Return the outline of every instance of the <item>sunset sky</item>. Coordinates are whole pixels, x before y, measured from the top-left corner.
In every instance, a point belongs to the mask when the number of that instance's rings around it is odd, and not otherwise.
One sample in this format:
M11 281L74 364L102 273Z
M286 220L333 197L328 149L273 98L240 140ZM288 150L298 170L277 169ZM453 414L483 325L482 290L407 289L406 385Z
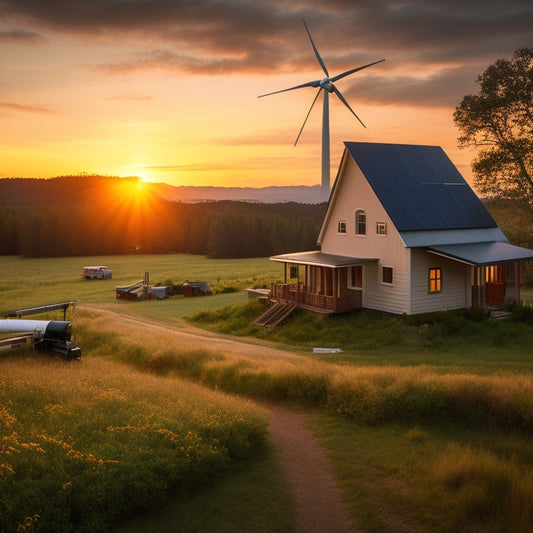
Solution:
M203 185L261 187L269 185L316 185L320 183L321 104L316 105L297 146L292 146L316 92L312 87L261 98L256 96L324 77L302 23L304 18L331 75L383 58L387 60L340 81L336 84L366 126L365 130L334 96L330 100L332 178L336 173L344 141L363 141L441 145L468 180L473 152L457 148L458 131L453 123L452 112L465 94L477 92L476 77L499 58L510 57L517 48L533 46L533 3L529 0L141 0L0 0L0 177L49 177L86 172L118 176L133 176L174 185Z

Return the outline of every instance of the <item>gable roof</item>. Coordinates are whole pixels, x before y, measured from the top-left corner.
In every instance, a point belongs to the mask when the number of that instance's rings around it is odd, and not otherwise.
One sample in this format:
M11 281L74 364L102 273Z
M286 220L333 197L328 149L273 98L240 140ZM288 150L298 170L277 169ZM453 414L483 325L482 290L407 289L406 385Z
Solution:
M345 142L346 149L360 169L394 224L398 231L417 231L486 228L498 227L479 199L441 148L437 146L430 146L352 142ZM337 184L338 176L334 188Z

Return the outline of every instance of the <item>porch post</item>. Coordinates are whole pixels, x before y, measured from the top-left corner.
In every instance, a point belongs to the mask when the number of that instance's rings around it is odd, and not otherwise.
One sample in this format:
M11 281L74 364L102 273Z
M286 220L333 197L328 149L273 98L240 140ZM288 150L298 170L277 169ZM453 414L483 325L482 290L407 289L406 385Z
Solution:
M297 265L297 302L300 303L300 265Z
M516 263L515 261L515 300L517 304L520 304L520 299L521 269L521 262L517 261Z
M332 281L333 285L332 289L333 301L333 310L336 311L337 309L337 286L338 282L337 277L337 270L339 269L332 269Z
M480 289L480 307L486 308L486 272L486 268L487 267L483 266L481 267L480 268L480 282L481 280Z

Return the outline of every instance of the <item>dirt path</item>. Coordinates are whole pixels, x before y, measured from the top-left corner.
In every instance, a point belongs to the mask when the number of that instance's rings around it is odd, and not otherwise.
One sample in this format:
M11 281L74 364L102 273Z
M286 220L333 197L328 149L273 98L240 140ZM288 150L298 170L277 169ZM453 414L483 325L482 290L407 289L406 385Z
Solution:
M306 412L273 405L266 406L270 416L270 426L271 438L276 451L281 470L292 490L296 503L296 530L302 533L347 533L355 531L344 504L341 491L334 473L324 450L312 432L305 427ZM278 350L203 331L183 321L171 325L158 323L138 317L126 316L107 310L98 309L99 313L115 325L120 324L129 331L130 339L141 338L147 334L159 333L171 342L185 342L198 347L202 345L212 347L215 342L218 349L230 350L234 353L253 354L253 358L288 359L295 364L307 358Z
M296 521L297 531L303 533L347 533L355 530L343 501L342 493L334 473L324 450L314 435L305 426L305 413L277 406L269 406L271 438L274 444L281 469L293 492L296 502Z

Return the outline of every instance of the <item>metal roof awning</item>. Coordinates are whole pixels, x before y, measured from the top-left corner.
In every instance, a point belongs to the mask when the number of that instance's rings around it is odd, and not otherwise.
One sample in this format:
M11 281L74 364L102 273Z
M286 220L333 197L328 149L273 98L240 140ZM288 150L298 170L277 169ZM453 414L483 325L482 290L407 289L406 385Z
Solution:
M486 266L511 262L533 260L533 250L528 249L516 246L503 242L479 242L481 243L457 244L427 247L429 252L446 257L472 265L477 266Z
M349 267L368 262L377 262L378 258L363 258L344 256L329 254L318 251L310 251L308 252L304 252L283 254L270 257L270 260L279 262L318 266L333 268L338 268Z

